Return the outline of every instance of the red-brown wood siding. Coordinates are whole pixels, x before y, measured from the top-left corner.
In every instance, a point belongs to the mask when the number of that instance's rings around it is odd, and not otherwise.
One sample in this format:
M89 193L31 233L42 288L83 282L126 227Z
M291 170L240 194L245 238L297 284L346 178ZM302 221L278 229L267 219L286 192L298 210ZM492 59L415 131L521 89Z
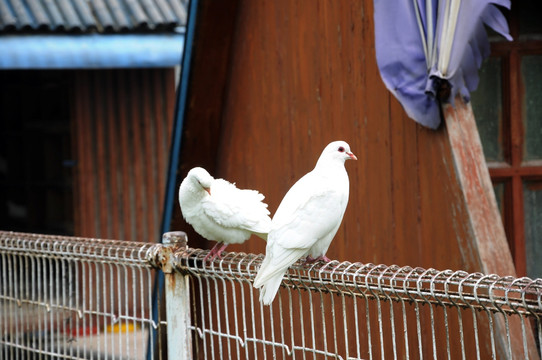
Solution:
M113 70L79 71L76 75L75 85L74 128L74 150L76 155L75 236L110 238L149 242L159 240L160 226L165 186L175 95L173 69L134 69L130 70Z
M214 176L225 178L243 188L257 189L265 195L272 214L295 181L313 168L323 148L331 141L340 139L348 141L359 160L345 163L350 177L350 199L343 222L327 254L331 259L448 269L461 269L472 272L483 270L481 260L473 239L475 235L457 174L449 135L445 126L436 131L425 129L407 117L400 105L385 88L379 76L375 58L372 1L241 1L228 4L200 0L200 9L184 134L180 178L192 167L198 165L208 168ZM177 207L173 229L189 232L189 246L208 248L213 245L202 239L181 218ZM246 244L229 246L228 250L258 253L265 252L265 242L253 236ZM444 329L438 329L437 349L446 348ZM482 357L489 356L489 342L482 341ZM428 335L423 340L425 349L432 349ZM467 353L474 353L473 343L467 340ZM410 355L416 356L417 344L412 343ZM431 320L426 314L421 316L423 325ZM390 334L389 326L384 326L384 334Z
M285 1L261 2L246 1L238 5L231 47L214 63L229 64L224 90L209 93L205 84L216 78L216 73L197 66L192 74L189 104L199 101L208 106L205 110L195 107L189 108L185 125L181 178L194 165L204 165L217 177L224 177L242 187L258 189L265 195L271 212L275 211L283 196L293 183L312 168L325 145L340 138L348 141L359 160L346 162L351 182L350 199L343 223L329 251L329 257L345 260L478 271L476 254L460 247L461 239L472 235L466 221L466 212L454 174L453 161L445 128L435 131L420 127L407 117L401 107L385 88L379 76L374 53L372 2ZM230 249L263 253L266 243L255 238L242 245ZM204 57L207 44L217 38L217 32L209 31L198 36L204 49L196 47L195 54ZM209 246L197 236L192 236L191 245ZM206 99L220 94L224 100L217 105ZM188 228L177 216L174 229ZM219 127L218 139L208 140ZM212 161L202 154L216 154ZM210 14L206 24L212 23Z

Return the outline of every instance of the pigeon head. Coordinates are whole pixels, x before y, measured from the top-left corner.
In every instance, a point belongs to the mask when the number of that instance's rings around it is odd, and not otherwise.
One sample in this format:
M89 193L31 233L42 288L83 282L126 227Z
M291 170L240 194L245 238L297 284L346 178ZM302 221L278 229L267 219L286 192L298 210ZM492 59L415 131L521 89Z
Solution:
M335 162L339 162L343 164L345 161L350 159L357 160L357 157L351 152L349 144L344 141L334 141L326 146L321 155L318 161L318 163L331 161Z
M195 184L199 184L203 189L210 193L210 188L213 181L214 180L212 176L204 169L200 167L195 167L188 172L187 178L190 178Z

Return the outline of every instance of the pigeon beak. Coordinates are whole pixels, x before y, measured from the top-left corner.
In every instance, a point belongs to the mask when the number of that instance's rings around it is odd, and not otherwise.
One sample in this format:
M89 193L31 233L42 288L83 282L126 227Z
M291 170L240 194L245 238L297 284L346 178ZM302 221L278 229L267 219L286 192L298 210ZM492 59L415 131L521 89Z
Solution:
M205 191L210 195L211 195L211 189L209 188L204 188Z
M347 154L350 158L354 160L358 160L356 156L352 153L351 152L347 152Z

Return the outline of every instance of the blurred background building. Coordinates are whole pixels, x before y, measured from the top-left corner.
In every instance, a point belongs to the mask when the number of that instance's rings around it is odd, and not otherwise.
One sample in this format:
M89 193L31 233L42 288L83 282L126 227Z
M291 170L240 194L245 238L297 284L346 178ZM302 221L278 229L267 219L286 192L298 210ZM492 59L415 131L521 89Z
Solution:
M130 1L118 0L73 1L1 0L0 8L0 227L8 230L149 241L158 239L175 97L175 83L183 49L187 2L183 0Z

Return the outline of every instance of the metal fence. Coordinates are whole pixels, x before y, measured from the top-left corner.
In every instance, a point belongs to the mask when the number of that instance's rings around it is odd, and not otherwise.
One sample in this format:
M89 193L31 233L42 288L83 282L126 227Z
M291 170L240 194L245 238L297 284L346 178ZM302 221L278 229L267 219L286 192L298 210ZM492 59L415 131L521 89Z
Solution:
M161 358L160 352L155 353L151 350L161 348L161 333L166 321L153 320L151 294L155 272L147 260L152 244L6 232L0 232L0 359L146 359L148 350L150 359Z
M539 345L542 339L542 279L515 278L454 271L343 262L334 261L325 265L317 264L307 267L300 263L295 264L286 275L278 295L270 307L260 305L258 291L253 289L252 283L264 255L231 253L212 263L202 261L208 251L187 247L183 233L165 233L164 243L173 253L168 261L173 271L165 276L177 279L166 283L183 283L183 294L190 288L190 300L191 322L177 321L186 325L182 340L178 335L172 339L180 347L172 350L177 356L186 355L184 349L193 345L196 358L213 359L274 359L279 358L310 359L539 359Z
M305 266L298 262L290 269L273 304L268 307L260 304L252 284L263 255L229 253L212 263L202 261L207 251L188 247L183 233L166 233L163 245L0 232L0 359L50 358L83 359L96 358L109 359L166 358L166 341L161 339L167 327L167 350L170 359L190 358L209 359L539 359L539 345L542 338L542 281L454 271L343 262ZM151 291L157 266L165 273L167 319L153 318Z

